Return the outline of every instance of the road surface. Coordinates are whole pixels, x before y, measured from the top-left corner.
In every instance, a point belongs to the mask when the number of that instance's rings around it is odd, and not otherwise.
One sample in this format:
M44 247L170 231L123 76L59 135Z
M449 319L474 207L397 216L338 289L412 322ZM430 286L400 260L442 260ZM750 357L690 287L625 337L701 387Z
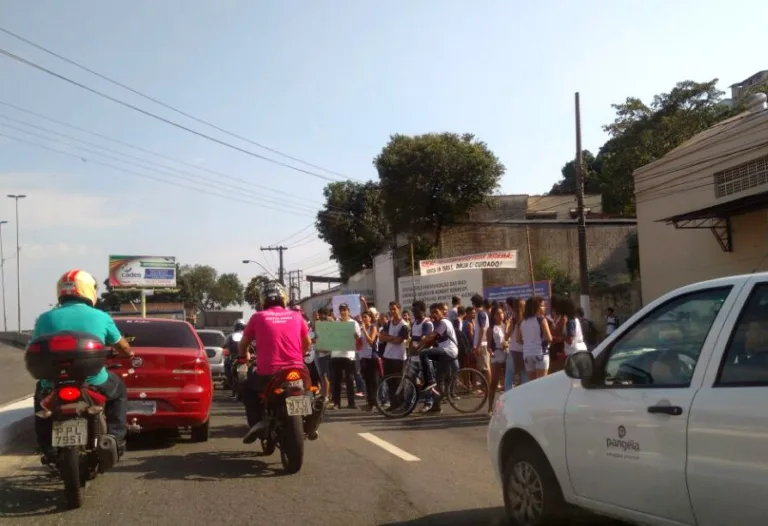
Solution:
M486 415L412 416L402 421L389 421L377 414L343 409L329 414L317 441L307 443L304 469L297 475L283 475L278 454L267 457L257 456L258 446L245 446L240 440L246 429L241 406L227 400L219 391L214 409L211 441L194 445L183 437L173 440L142 439L134 442L120 465L88 486L85 508L67 512L62 505L61 482L50 478L33 453L29 435L0 458L0 524L22 525L128 523L153 525L204 524L338 525L485 525L492 526L504 524L503 501L491 471L485 448Z

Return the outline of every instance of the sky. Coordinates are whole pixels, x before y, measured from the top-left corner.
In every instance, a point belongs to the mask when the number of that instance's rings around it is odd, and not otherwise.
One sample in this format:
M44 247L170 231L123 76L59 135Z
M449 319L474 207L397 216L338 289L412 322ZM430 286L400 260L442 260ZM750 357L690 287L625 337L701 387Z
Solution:
M603 0L519 2L508 0L333 1L183 0L112 2L41 0L8 0L0 3L0 26L144 94L251 141L322 168L302 164L184 117L0 32L0 50L11 52L90 88L234 146L230 147L152 118L0 54L0 194L26 194L19 207L22 327L31 327L37 315L55 301L55 280L69 268L87 269L103 282L110 253L175 256L183 263L212 265L221 272L237 272L245 283L262 269L241 262L252 258L274 272L277 256L259 249L282 241L287 269L329 276L336 268L311 225L329 180L378 178L371 162L393 133L470 132L486 142L507 167L502 193L544 193L560 178L560 167L575 155L574 92L581 92L583 147L596 151L606 138L601 126L614 120L611 105L634 95L646 100L681 81L721 79L721 90L768 66L759 60L768 5L760 1L660 0ZM14 201L1 197L0 220L10 221L2 228L8 328L17 328L17 275ZM25 112L13 106L87 131L80 131ZM314 175L266 161L265 156Z

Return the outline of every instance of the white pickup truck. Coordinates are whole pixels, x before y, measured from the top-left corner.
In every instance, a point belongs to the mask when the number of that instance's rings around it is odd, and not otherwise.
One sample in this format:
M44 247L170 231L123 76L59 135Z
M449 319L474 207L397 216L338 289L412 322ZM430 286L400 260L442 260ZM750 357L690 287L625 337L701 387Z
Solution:
M517 387L498 399L488 432L489 453L503 490L506 509L513 524L540 525L558 523L580 509L637 523L655 525L744 526L768 525L768 272L714 280L683 287L652 302L625 323L593 351L570 355L565 370Z

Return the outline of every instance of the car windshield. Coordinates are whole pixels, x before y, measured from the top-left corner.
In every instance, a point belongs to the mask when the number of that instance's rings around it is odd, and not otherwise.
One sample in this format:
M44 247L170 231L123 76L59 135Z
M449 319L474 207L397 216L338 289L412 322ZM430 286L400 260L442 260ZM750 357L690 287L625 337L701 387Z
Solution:
M118 329L132 347L193 348L199 347L195 334L186 324L174 322L168 322L153 320L115 320Z
M225 336L220 332L201 332L203 331L197 333L205 347L222 347L225 340Z

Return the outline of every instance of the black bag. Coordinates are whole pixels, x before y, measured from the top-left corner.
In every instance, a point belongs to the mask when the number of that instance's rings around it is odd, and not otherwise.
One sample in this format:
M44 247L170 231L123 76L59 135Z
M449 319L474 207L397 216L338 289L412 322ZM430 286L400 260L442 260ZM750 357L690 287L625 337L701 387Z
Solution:
M472 352L472 347L465 332L459 326L458 319L454 324L454 329L456 336L456 341L460 357L461 356L465 356Z

